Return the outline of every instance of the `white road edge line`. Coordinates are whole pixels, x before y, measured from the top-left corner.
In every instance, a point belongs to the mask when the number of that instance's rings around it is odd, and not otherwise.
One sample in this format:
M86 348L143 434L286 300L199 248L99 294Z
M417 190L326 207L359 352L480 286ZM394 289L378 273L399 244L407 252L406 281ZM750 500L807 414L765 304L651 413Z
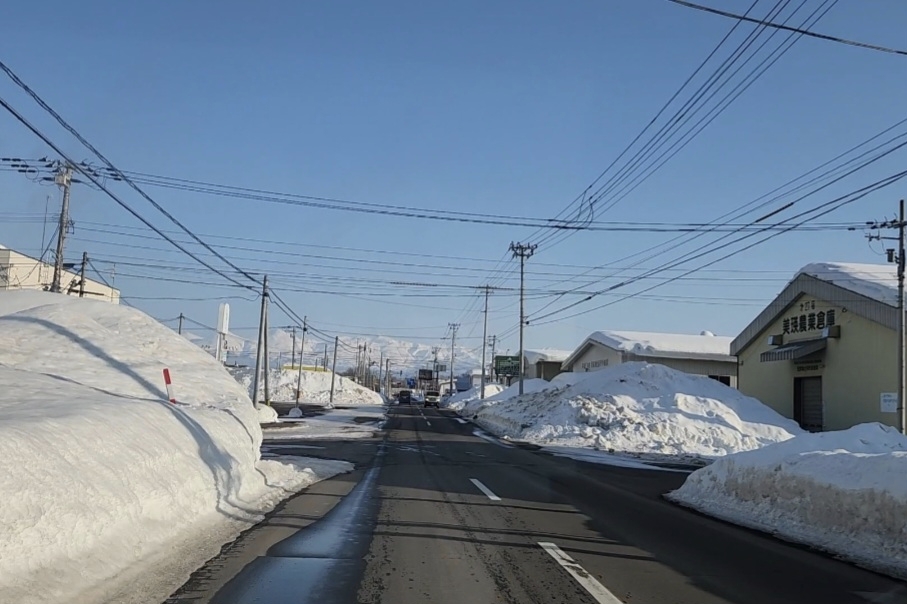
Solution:
M487 487L481 482L478 479L472 478L469 480L492 501L501 501L501 498L496 495Z
M623 602L616 597L605 587L582 567L571 557L560 549L556 544L549 542L538 542L538 545L553 557L557 563L561 565L595 600L601 604L623 604Z
M467 420L460 418L454 418L457 422L461 424L465 424L468 423Z

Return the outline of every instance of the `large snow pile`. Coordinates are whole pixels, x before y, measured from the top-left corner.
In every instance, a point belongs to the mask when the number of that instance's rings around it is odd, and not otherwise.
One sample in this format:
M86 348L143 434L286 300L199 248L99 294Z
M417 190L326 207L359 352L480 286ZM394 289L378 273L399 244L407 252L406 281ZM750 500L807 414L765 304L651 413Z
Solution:
M830 282L838 286L892 306L897 306L897 274L896 267L889 265L861 264L857 263L813 263L802 268L797 274L806 274L822 280Z
M348 464L304 459L259 460L261 437L257 414L243 388L206 352L137 310L106 303L35 291L0 292L0 593L4 602L33 603L114 601L123 603L162 601L196 568L291 491L348 468ZM179 405L168 403L162 375L163 368L170 368Z
M477 410L477 422L497 434L547 445L599 448L605 450L681 458L697 457L710 458L753 449L788 439L802 432L796 423L781 416L760 402L707 377L690 375L660 365L633 362L586 374L575 383L562 386L552 385L546 390L484 406Z
M476 398L466 403L458 412L462 415L470 417L474 415L481 409L513 398L519 396L519 384L516 380L511 386L501 389L497 394L489 395L486 391L486 398L482 399ZM551 383L543 379L534 378L530 379L524 379L524 396L528 394L540 392L551 387Z
M844 431L807 434L761 449L727 457L691 474L681 488L670 494L669 498L712 515L827 550L862 565L907 579L907 438L893 428L879 424L862 424Z
M456 394L450 398L447 404L448 408L455 411L460 411L469 403L477 400L481 400L481 387L479 386ZM485 396L488 397L494 396L501 392L505 387L499 384L490 383L485 385Z
M334 404L346 405L383 404L385 400L379 393L364 387L345 377L337 375L335 379ZM330 400L331 381L332 373L328 371L320 371L302 370L300 403L313 404L328 404ZM298 379L298 370L290 369L272 369L269 375L270 400L277 402L294 402ZM235 378L244 386L251 396L254 369L247 367L229 368Z

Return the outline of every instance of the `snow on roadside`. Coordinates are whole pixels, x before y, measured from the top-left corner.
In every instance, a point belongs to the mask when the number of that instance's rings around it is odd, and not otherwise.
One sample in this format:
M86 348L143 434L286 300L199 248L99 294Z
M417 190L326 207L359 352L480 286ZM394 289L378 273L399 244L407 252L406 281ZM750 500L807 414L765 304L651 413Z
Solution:
M295 459L261 461L259 415L243 389L210 355L139 311L114 304L34 291L0 292L0 588L4 601L21 603L105 602L134 603L163 600L212 554L292 492L312 482L350 469L348 464ZM162 374L169 367L179 405L168 404Z
M466 404L477 400L481 400L481 387L475 387L456 394L450 398L445 407L455 411L459 411L463 409ZM486 384L485 389L485 394L486 398L496 395L505 389L504 385L496 384Z
M300 403L327 405L330 401L331 379L332 373L328 371L302 370ZM363 405L367 404L378 405L384 404L383 395L364 387L345 377L336 375L334 387L334 404L342 404ZM275 402L294 402L296 389L299 378L298 370L282 369L273 369L269 375L270 399ZM254 367L231 367L227 370L244 386L250 396L253 382Z
M907 438L891 427L873 423L858 425L847 430L801 435L793 439L757 450L729 456L691 474L681 488L668 495L669 499L717 517L828 551L858 564L907 579Z
M519 396L519 382L514 382L511 386L504 388L497 393L489 396L486 392L486 398L482 399L476 398L467 402L459 412L462 415L471 417L484 408L513 398ZM524 380L524 396L530 394L536 393L551 388L551 383L546 380L535 378Z
M384 408L373 405L337 408L320 415L305 417L300 414L295 417L280 419L277 424L262 429L265 441L292 439L333 439L340 440L370 438L381 428L386 416Z
M547 389L522 396L476 406L476 423L498 435L545 445L597 448L603 450L684 461L697 458L714 458L786 440L803 432L796 423L781 416L760 402L709 378L687 374L659 365L636 362L619 365L566 380L566 385L549 384ZM467 404L464 415L473 413Z

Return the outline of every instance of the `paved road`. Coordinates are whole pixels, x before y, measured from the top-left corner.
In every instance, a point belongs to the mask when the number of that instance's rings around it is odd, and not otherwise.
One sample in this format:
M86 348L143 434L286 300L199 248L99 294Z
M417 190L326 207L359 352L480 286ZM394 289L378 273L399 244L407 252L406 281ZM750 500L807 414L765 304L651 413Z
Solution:
M673 604L752 603L829 604L907 602L907 586L800 547L699 515L666 502L660 495L682 483L685 474L585 464L510 446L476 434L476 427L448 412L405 406L392 408L384 442L325 443L324 456L347 456L359 464L358 472L315 485L307 494L294 498L258 529L248 533L195 576L170 602L293 603L361 602L366 603L578 603Z

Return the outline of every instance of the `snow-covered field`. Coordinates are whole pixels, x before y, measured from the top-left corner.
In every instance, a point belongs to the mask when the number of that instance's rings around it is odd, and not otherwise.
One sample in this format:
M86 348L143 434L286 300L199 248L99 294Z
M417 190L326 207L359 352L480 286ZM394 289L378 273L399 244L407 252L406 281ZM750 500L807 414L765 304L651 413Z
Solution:
M364 387L345 377L337 375L335 379L334 405L363 405L368 404L379 405L384 403L384 399L379 393ZM328 371L314 371L304 370L302 374L300 403L313 404L328 404L330 400L331 379L332 373ZM272 369L269 375L270 400L277 402L294 402L299 371L286 369ZM254 368L246 367L229 368L230 373L246 388L247 393L251 396Z
M593 448L660 459L687 460L694 458L714 458L787 440L803 432L796 423L781 416L760 402L709 378L687 374L659 365L636 362L626 363L591 373L567 375L545 386L529 382L523 397L507 397L507 390L489 399L468 403L460 414L475 417L478 424L500 436L546 445Z
M299 439L336 439L340 440L370 438L381 428L385 419L385 408L372 405L333 409L321 415L310 417L298 417L280 418L277 424L263 429L264 440Z
M39 291L0 292L0 589L3 602L29 603L84 602L146 603L163 600L201 564L290 493L317 480L351 469L347 463L297 458L259 460L260 419L244 389L207 353L136 309ZM168 404L162 374L164 367L171 369L178 405Z
M864 566L907 579L907 438L893 428L879 424L862 424L844 431L804 434L784 442L721 459L691 475L682 487L668 496L673 500L711 515L829 551Z

